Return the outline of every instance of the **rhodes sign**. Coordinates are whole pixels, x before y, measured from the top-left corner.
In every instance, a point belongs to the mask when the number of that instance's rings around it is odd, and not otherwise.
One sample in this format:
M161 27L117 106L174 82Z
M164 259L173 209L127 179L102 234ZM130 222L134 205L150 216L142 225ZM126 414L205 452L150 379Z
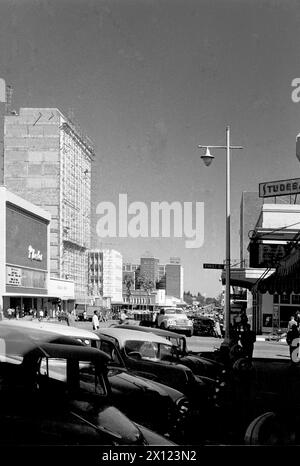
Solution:
M259 184L259 197L270 197L288 195L296 194L300 193L300 178L294 178L296 179L283 180L267 182Z

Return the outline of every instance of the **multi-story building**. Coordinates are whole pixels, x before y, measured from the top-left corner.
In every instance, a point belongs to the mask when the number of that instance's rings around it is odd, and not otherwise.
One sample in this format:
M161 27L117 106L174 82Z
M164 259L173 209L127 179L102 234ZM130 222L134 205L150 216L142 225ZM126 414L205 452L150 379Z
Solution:
M169 263L171 264L166 264L165 268L166 272L166 295L173 296L180 299L183 299L184 288L183 275L184 274L182 265L179 263Z
M157 259L153 257L141 257L140 262L140 275L153 283L155 288L156 283L159 279L159 259Z
M86 303L87 289L87 256L86 252L90 245L91 185L91 165L94 155L94 150L90 141L56 108L21 108L18 114L5 116L4 141L4 183L8 189L34 204L43 208L51 214L50 236L50 272L52 277L73 280L75 284L75 303Z
M123 280L122 275L122 256L120 252L112 249L102 249L104 250L95 249L88 252L88 265L89 296L95 297L101 297L110 300L112 304L122 302L122 284Z

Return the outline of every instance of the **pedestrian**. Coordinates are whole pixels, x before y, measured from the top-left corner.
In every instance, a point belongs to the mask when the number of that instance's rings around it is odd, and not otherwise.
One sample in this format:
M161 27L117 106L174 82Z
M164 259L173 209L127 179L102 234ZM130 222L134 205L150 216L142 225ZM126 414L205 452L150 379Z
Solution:
M120 315L120 324L124 324L127 318L126 311L127 310L121 310Z
M300 326L300 312L298 309L295 314L295 319L297 323L298 329Z
M87 319L87 312L85 309L83 312L83 320L86 321Z
M99 321L97 312L95 309L94 314L92 320L93 330L98 330L99 328Z
M298 355L299 349L299 331L296 324L293 324L291 328L287 333L286 340L289 347L290 358L292 363L298 363L299 361L299 353Z
M291 316L289 322L288 321L287 332L289 332L291 330L293 325L296 325L297 327L297 321L296 321L294 316Z
M13 309L9 307L7 310L8 317L9 321L12 317L13 315Z
M217 338L222 338L222 335L219 321L217 320L216 319L214 326L215 334Z
M74 326L75 324L75 318L73 314L71 313L73 312L67 311L66 314L66 322L68 326Z
M43 317L44 317L44 313L42 307L39 311L39 315L38 320L41 321L42 321Z
M256 336L255 332L251 330L250 326L251 325L247 323L243 328L240 335L240 340L243 350L245 358L250 359L248 360L252 361L253 352L254 348L254 344L256 340Z

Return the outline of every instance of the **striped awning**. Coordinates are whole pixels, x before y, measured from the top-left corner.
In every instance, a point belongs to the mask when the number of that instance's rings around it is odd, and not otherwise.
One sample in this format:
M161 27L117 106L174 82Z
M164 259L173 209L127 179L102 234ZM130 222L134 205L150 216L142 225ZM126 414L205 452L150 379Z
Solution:
M300 292L300 250L296 246L287 258L283 259L277 267L275 272L271 275L265 279L258 283L257 290L263 293L267 292L271 294L277 293L280 294L286 293L289 294L292 292L299 294Z

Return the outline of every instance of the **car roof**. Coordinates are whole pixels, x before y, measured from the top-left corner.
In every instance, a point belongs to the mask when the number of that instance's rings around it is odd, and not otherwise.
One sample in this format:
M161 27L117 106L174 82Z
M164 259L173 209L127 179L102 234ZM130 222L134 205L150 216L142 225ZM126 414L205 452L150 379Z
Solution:
M43 355L49 358L63 358L79 360L84 361L91 361L100 363L105 364L109 361L109 356L101 350L95 348L91 348L86 346L75 346L68 344L42 343L27 354L34 354Z
M146 341L158 343L165 344L169 346L173 346L172 345L169 340L160 336L156 335L153 333L148 333L130 329L124 328L108 327L110 328L102 328L97 331L98 335L102 333L102 334L116 338L122 346L127 340Z
M74 337L93 340L99 340L99 338L94 332L73 326L59 324L47 322L41 322L21 320L4 320L0 322L0 325L6 325L12 328L26 329L36 331L48 332L66 336Z
M153 333L160 336L167 338L176 338L185 339L185 336L181 334L158 328L157 328L142 326L136 325L138 326L124 324L122 325L117 325L113 328L122 328L122 329L126 328L130 329L149 333Z

